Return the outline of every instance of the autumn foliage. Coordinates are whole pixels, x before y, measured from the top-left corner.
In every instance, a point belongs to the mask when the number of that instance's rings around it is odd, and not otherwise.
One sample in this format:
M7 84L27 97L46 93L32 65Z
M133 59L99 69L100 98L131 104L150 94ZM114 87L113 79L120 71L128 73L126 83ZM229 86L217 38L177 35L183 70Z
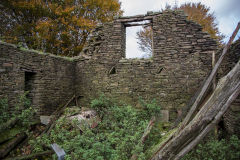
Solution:
M211 8L207 7L199 2L200 3L186 3L182 5L178 8L174 8L177 9L182 10L187 14L187 18L190 20L194 21L201 25L203 27L203 31L208 32L212 38L218 41L218 42L222 42L224 36L219 32L217 25L216 21L215 23L216 18L213 13L210 13L210 9Z
M0 17L1 25L0 38L8 42L17 44L21 43L23 46L59 55L72 56L78 55L82 49L91 31L97 24L111 21L114 17L122 14L120 7L120 2L117 0L5 0L0 2Z

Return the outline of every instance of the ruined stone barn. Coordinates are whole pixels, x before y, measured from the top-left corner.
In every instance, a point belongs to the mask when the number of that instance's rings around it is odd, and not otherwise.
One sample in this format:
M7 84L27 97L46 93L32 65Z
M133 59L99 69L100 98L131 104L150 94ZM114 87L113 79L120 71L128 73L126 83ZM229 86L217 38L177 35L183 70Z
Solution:
M162 13L158 13L149 12L145 15L141 15L129 17L121 17L116 19L112 22L98 26L92 33L87 46L86 45L79 57L71 58L58 57L53 55L29 50L25 50L14 45L0 42L0 97L7 97L10 104L14 104L18 96L28 91L33 104L38 110L39 114L49 115L61 104L66 103L74 94L78 96L78 103L82 106L88 106L93 98L97 98L102 93L109 97L135 105L138 104L139 97L148 101L155 99L160 103L165 113L169 115L169 120L172 121L176 119L178 115L203 82L212 68L212 53L217 51L217 45L208 33L202 31L202 27L194 22L186 19L186 15L181 11L167 11ZM153 31L153 55L152 59L127 59L125 54L126 42L126 28L137 22L145 21L147 20Z

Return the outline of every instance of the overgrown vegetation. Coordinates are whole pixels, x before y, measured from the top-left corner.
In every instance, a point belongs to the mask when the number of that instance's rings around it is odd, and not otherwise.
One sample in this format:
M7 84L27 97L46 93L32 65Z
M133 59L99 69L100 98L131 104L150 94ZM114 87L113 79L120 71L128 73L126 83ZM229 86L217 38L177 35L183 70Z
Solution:
M9 43L17 44L21 42L23 46L31 49L40 50L44 52L49 52L58 55L71 56L76 56L80 53L88 38L91 30L95 28L97 24L101 24L107 22L112 21L115 16L119 16L123 13L120 8L121 4L118 0L83 0L85 1L77 0L56 0L52 1L38 0L5 0L0 2L0 18L1 22L0 38Z
M239 160L240 158L240 140L237 136L233 135L228 139L224 139L220 140L220 141L214 138L211 138L198 145L195 149L186 155L185 156L182 160L226 160Z
M142 109L137 109L128 105L117 105L102 95L100 98L92 101L91 106L94 110L96 110L101 120L96 128L90 128L86 126L81 131L75 124L79 122L71 122L68 117L72 114L69 109L65 111L65 114L57 122L56 126L49 135L45 135L42 137L32 141L31 142L35 152L39 152L44 150L45 146L50 146L50 144L55 143L59 144L65 151L67 153L66 158L68 160L72 159L93 160L123 160L130 159L133 155L137 155L139 160L142 159L146 159L147 148L155 144L154 140L159 139L161 130L157 130L157 135L155 135L157 128L154 129L152 133L150 133L149 138L143 145L141 142L141 138L149 121L152 116L159 116L160 112L160 107L153 101L150 105L142 101Z
M118 105L107 98L101 97L92 101L91 106L92 109L96 110L101 120L96 128L92 128L81 122L81 128L77 127L80 123L76 120L70 120L69 117L78 113L76 110L70 108L66 109L64 115L58 119L55 127L51 130L50 134L45 134L33 139L29 142L34 152L38 152L48 150L51 144L56 143L62 147L68 155L64 156L66 160L76 160L80 159L85 160L122 160L131 159L133 155L136 155L139 160L149 159L154 153L154 148L160 144L164 139L164 134L167 135L172 132L167 133L170 124L156 122L145 142L141 144L141 139L151 118L155 116L160 117L160 108L154 100L150 103L147 103L140 99L141 108L135 108L126 104ZM206 139L193 150L185 156L182 160L236 160L240 158L240 141L237 136L232 135L229 139L219 140L215 138ZM18 132L19 127L22 127L21 131L23 131L30 126L35 112L31 107L30 100L26 98L26 93L20 97L19 100L11 112L9 111L8 102L6 98L0 100L0 123L1 125L12 119L18 118L18 120L16 129L11 129L12 132ZM50 159L57 159L56 154L53 154L53 157L47 157Z
M8 100L9 99L5 98L0 99L0 126L7 122L11 120L17 119L17 125L22 126L20 127L28 128L31 124L33 122L33 118L36 111L31 107L31 101L26 97L27 93L25 93L19 97L19 99L15 106L13 108L9 108L8 101Z

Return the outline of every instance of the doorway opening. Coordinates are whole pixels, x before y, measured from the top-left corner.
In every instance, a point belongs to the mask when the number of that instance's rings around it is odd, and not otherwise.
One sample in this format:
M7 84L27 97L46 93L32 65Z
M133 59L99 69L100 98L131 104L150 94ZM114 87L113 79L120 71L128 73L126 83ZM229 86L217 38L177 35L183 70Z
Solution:
M24 87L24 91L27 92L27 96L26 94L27 97L31 102L32 103L34 95L34 89L35 91L34 85L36 74L37 73L25 71L25 78Z

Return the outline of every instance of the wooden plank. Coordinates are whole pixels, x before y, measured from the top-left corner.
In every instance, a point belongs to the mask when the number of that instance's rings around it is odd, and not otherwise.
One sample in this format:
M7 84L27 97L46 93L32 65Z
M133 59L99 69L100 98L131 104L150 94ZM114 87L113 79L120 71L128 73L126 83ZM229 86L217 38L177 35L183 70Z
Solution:
M137 17L130 17L116 20L119 22L125 23L130 22L138 22L147 20L151 20L154 18L151 16L146 16L142 17L141 16Z
M0 132L1 132L7 129L12 127L17 123L18 119L19 118L14 117L16 118L13 118L7 121L7 122L0 125Z
M25 133L21 134L9 141L2 145L1 144L0 153L0 158L2 158L6 156L11 150L12 152L12 149L16 147L21 141L27 137Z
M185 127L179 133L174 135L153 157L152 160L177 160L184 156L188 152L196 145L200 142L200 141L218 122L222 116L229 107L230 105L235 99L238 95L240 91L240 60L231 71L224 77L220 80L216 88L211 96L207 102L203 106L190 123Z
M36 158L44 156L53 154L55 152L51 150L47 150L49 151L38 152L40 153L35 153L28 155L21 156L15 157L13 157L5 159L3 160L27 160Z
M151 26L153 24L151 23L145 23L141 24L137 23L128 23L124 24L125 27L129 27L140 26Z
M45 133L49 134L51 129L55 126L55 122L59 117L65 108L74 100L75 96L74 94L73 97L70 99L69 100L64 106L61 106L58 108L57 109L55 112L53 112L51 116L52 116L51 120L47 126L46 126L45 130L41 133L40 137L42 137L44 133Z
M211 83L215 76L219 67L231 44L238 32L240 27L240 22L239 22L235 30L229 40L227 44L224 48L222 53L219 59L213 69L210 75L206 81L200 93L196 99L190 110L185 118L182 123L181 127L178 129L180 130L184 128L189 122L191 118L197 109L200 104L200 103L204 97L211 84Z
M214 50L212 53L212 69L214 69L214 67L216 64L216 55L215 57L216 54ZM216 74L213 79L213 84L212 82L213 86L213 91L216 87Z
M156 120L155 116L153 116L149 122L147 128L146 128L144 133L141 139L141 142L143 145L147 137L150 133L153 126Z
M155 124L156 118L154 115L149 122L143 134L141 140L141 142L143 145L146 139L150 133L153 126ZM133 154L131 158L131 160L137 160L138 158L139 157L135 154Z
M210 124L206 126L204 130L190 143L179 152L174 159L174 160L178 160L180 159L198 144L212 129L213 128L217 125L223 115L227 110L228 108L235 99L236 99L240 92L240 87L238 90L234 90L236 91L230 96L228 100L224 105L221 110ZM240 86L240 84L238 85Z

